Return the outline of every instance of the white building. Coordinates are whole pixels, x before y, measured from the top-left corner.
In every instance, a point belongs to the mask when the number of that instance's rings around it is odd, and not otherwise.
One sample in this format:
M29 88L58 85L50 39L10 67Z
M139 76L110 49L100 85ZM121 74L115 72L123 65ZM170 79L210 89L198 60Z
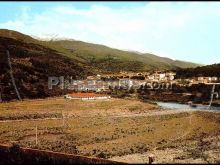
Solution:
M159 76L159 80L164 80L166 76L166 74L164 73L160 73Z
M109 99L112 97L110 96L105 94L89 93L70 93L72 94L68 94L64 96L64 98L69 99L74 99L89 100L96 100Z
M213 81L217 81L219 79L216 77L211 77L212 82Z

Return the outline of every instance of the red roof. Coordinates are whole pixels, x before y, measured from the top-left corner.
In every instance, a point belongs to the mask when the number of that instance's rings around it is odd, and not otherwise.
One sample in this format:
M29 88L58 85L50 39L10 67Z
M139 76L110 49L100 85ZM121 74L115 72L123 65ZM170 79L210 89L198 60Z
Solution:
M67 96L78 97L96 97L109 96L104 94L90 93L71 93L66 95L69 95Z

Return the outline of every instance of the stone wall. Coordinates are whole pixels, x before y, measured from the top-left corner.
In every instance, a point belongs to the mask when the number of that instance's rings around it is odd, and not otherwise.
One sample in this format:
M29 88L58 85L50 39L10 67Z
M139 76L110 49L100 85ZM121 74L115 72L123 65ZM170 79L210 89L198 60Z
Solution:
M104 159L95 158L82 156L70 154L60 153L49 151L26 148L19 147L19 146L15 144L11 146L5 145L0 145L0 164L30 164L34 165L41 164L117 164L124 164L124 163L112 161Z

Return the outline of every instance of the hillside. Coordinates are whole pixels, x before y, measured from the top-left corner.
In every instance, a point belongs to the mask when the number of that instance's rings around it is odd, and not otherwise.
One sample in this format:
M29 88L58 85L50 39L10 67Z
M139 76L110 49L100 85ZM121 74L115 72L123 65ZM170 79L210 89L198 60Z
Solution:
M83 59L88 62L88 64L98 68L105 71L118 71L122 70L137 71L157 69L175 69L180 67L182 68L193 67L200 66L197 64L181 61L177 61L167 58L161 57L151 54L147 53L143 54L138 53L129 51L124 51L107 47L107 46L95 44L88 43L80 41L76 41L72 40L70 41L64 40L60 40L62 41L55 41L53 42L67 49L72 53L78 57Z
M148 53L142 54L135 52L128 51L124 51L112 48L102 45L88 43L80 41L72 40L46 41L42 41L31 38L31 37L18 32L4 29L0 30L0 36L2 36L21 40L25 42L32 43L36 43L41 45L55 50L63 55L78 61L86 64L86 66L90 66L90 70L97 73L97 72L101 73L106 72L117 72L122 70L127 71L143 71L155 69L155 70L160 69L164 70L165 69L175 69L180 68L195 67L199 65L197 64L181 61L177 61L167 58L161 57Z
M153 64L158 66L159 67L164 65L165 67L165 69L180 68L193 68L199 66L199 64L197 64L189 62L177 60L173 60L169 58L165 57L161 57L151 54L147 53L149 54L143 54L150 60L147 60L152 62L150 63L154 63Z
M14 31L2 29L0 32L0 80L1 86L0 90L1 92L0 99L7 101L19 98L17 94L19 91L21 99L28 98L41 98L60 95L68 92L57 88L54 90L48 90L48 76L72 76L73 79L84 79L89 75L93 75L98 73L117 72L121 70L128 71L139 71L153 69L175 69L182 65L185 66L197 66L194 64L174 61L168 58L164 58L150 54L143 54L110 48L102 45L92 44L74 40L68 41L43 41L37 40L27 35ZM10 71L11 71L10 67L12 67L14 78L12 78ZM7 51L9 52L10 58L8 59ZM15 83L18 89L15 89L14 85ZM8 64L10 59L11 66Z
M206 76L208 77L213 76L220 77L220 64L215 64L211 65L203 66L194 68L178 69L177 72L177 77L180 78L188 78L202 76Z
M30 43L36 43L37 41L31 37L29 36L16 31L5 29L0 29L0 35L1 37L5 37L15 39L23 42Z
M4 101L12 100L18 98L13 83L13 79L10 73L13 72L14 80L21 98L42 98L50 96L56 96L67 92L58 88L51 90L48 89L48 76L72 76L73 79L84 79L88 74L92 74L84 67L84 64L77 61L74 61L69 58L65 57L53 50L34 43L26 43L21 40L17 40L10 38L0 37L0 72L1 94L1 99ZM11 63L12 70L11 71L9 63ZM9 56L7 53L8 50Z

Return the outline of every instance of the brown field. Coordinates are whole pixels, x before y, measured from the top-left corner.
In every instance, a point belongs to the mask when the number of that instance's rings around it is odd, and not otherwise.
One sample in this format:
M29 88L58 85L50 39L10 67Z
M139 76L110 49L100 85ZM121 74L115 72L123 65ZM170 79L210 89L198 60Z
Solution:
M154 152L157 163L185 163L189 162L196 163L220 163L220 112L209 112L182 110L163 110L152 104L141 102L137 100L121 99L100 100L92 101L68 100L59 97L40 100L26 100L22 102L13 102L0 104L0 143L9 144L15 140L20 146L77 154L87 156L92 156L132 163L147 163L149 154ZM38 137L36 145L35 129L37 125L38 131ZM62 120L62 112L64 116Z

